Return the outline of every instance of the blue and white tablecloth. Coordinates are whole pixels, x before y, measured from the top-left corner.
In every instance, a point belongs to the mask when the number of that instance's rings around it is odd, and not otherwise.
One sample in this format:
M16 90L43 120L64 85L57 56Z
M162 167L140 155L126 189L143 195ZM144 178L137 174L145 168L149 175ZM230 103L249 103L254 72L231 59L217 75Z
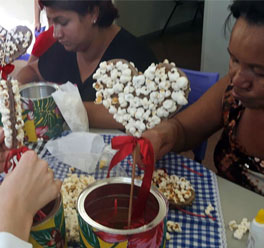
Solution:
M201 247L212 248L227 247L226 242L225 230L223 220L216 176L214 172L210 171L200 164L192 160L171 152L158 161L155 168L164 168L167 172L170 175L174 174L188 179L194 187L196 195L192 206L187 207L184 209L196 214L205 215L205 210L209 203L211 203L215 210L212 212L212 216L217 220L214 221L209 218L205 218L188 215L176 209L169 210L168 217L167 219L181 223L182 233L173 233L170 240L166 242L166 247L171 248L203 248ZM69 172L69 166L64 164L51 155L45 148L43 141L33 146L31 144L30 147L38 152L39 156L48 161L49 165L54 171L55 177L63 180ZM131 167L129 166L128 159L132 161L131 157L128 157L121 162L121 166L130 177L131 174ZM94 175L96 179L106 178L107 170L97 169ZM109 135L103 135L105 143L110 143L113 136ZM203 176L198 175L185 168L186 166L202 174ZM82 171L76 170L76 174L84 174Z

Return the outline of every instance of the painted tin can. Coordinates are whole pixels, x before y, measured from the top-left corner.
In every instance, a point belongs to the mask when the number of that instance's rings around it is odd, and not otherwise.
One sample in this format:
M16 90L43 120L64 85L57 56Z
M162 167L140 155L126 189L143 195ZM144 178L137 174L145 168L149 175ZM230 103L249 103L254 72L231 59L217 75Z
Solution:
M44 219L39 222L33 224L31 229L29 241L33 246L35 248L62 248L67 247L66 237L65 222L62 197L60 194L60 196L45 206L42 210L46 215Z
M63 129L64 120L51 94L57 90L58 90L58 84L48 83L32 83L26 84L20 87L20 92L23 112L22 113L23 118L24 122L25 140L31 142L35 142L39 139L47 140L58 137L62 133Z
M160 248L165 247L166 237L166 220L168 209L168 203L165 197L160 193L156 187L151 187L150 194L148 199L145 213L143 215L144 220L137 220L137 225L132 224L133 228L126 230L129 201L131 178L121 177L103 179L96 182L87 187L78 198L77 207L80 237L80 247L98 247L108 248L112 247L121 248L125 247L142 248ZM134 199L141 185L141 180L135 180Z

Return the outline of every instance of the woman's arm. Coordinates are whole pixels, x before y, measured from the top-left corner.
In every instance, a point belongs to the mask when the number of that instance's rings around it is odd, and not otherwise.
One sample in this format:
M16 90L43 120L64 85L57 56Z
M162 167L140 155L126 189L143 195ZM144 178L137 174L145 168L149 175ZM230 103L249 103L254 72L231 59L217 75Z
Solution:
M100 128L117 129L124 130L124 126L122 124L118 123L114 120L113 115L109 113L107 109L101 104L96 104L92 102L84 102L84 105L88 114L89 126L93 128Z
M164 121L159 125L152 129L147 131L143 134L143 137L148 138L151 142L153 146L156 157L158 159L160 158L172 149L179 152L193 148L222 127L222 99L227 86L230 81L228 76L226 76L220 80L212 87L196 102L183 111L179 113L174 117L166 121Z
M16 78L19 82L23 84L31 82L35 82L42 81L44 80L41 75L38 68L38 59L30 63L29 63L24 67L17 73Z
M34 17L35 23L34 21L35 26L35 30L39 31L41 27L40 21L40 17L41 9L39 5L39 1L38 0L34 0Z

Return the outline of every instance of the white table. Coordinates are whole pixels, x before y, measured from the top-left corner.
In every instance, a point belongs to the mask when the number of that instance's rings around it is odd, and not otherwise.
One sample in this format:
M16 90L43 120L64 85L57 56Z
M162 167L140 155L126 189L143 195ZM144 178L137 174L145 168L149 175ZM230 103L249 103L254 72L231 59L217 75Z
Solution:
M220 177L217 177L222 209L225 224L227 243L227 247L234 248L241 248L246 247L248 235L244 235L242 239L238 240L233 237L233 232L229 231L228 224L231 220L236 220L238 224L241 222L242 218L246 217L251 221L255 216L260 208L264 208L264 197L260 195L246 189L227 180Z

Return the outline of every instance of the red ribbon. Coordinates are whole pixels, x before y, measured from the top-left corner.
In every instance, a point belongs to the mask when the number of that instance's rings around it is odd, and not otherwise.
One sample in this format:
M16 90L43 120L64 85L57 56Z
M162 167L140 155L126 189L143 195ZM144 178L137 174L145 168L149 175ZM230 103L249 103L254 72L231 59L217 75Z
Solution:
M7 80L7 78L8 74L9 74L14 70L15 66L12 64L8 64L4 66L1 66L0 64L0 72L2 72L2 79Z
M139 167L145 171L141 187L139 191L137 199L134 207L133 208L134 210L132 214L132 218L138 218L142 215L144 211L151 186L152 176L154 168L154 153L152 145L148 139L142 138L136 138L132 136L116 136L118 137L113 137L111 142L112 144L112 148L118 150L118 151L114 156L111 161L108 171L107 177L109 177L111 169L130 154L132 153L138 143L140 147L140 152L142 163L145 165Z

